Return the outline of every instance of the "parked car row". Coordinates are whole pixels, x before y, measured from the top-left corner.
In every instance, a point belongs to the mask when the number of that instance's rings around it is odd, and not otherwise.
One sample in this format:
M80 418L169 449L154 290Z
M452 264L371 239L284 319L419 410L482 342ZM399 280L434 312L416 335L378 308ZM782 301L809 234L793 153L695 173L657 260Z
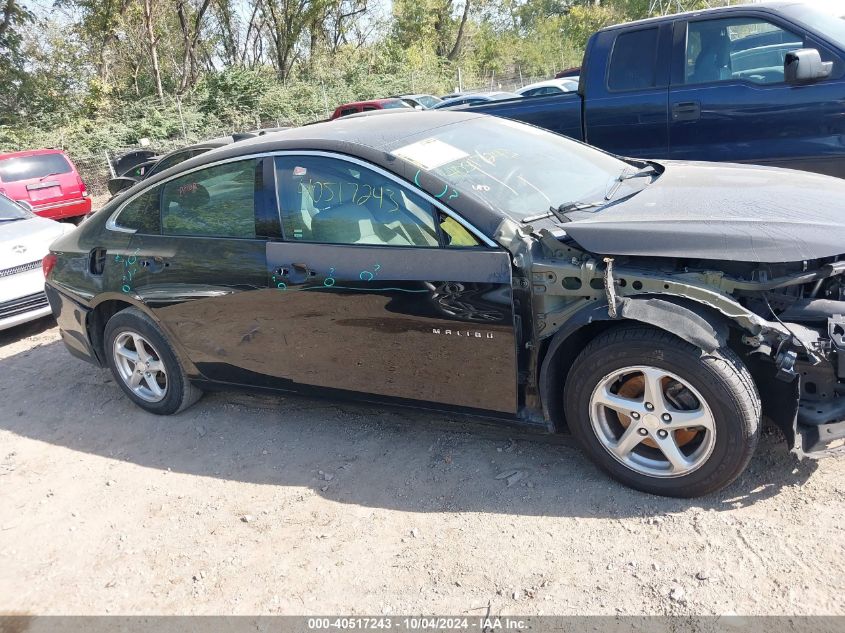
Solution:
M578 87L578 76L562 79L555 79L534 83L523 87L513 92L503 91L457 92L438 97L428 94L419 94L399 95L387 98L346 103L337 107L329 118L331 120L350 115L381 110L395 109L399 110L411 108L418 110L439 109L467 105L472 105L496 101L574 92Z

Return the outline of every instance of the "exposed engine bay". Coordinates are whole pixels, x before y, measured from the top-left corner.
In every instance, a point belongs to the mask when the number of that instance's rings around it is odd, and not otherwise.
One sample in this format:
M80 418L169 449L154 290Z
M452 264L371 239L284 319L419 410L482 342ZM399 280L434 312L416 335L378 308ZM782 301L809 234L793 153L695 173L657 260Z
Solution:
M799 458L818 457L845 449L845 264L845 255L805 261L781 263L709 260L690 258L598 255L581 249L578 244L543 229L530 236L516 229L511 236L511 248L517 267L529 269L538 341L598 320L634 319L669 331L709 352L726 345L737 352L752 372L763 402L763 412L784 432L791 449Z

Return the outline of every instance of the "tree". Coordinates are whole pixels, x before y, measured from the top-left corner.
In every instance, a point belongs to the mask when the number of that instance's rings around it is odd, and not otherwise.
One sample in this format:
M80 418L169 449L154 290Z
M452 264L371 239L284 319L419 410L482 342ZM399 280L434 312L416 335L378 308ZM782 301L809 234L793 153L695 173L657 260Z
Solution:
M150 57L157 95L160 101L164 103L164 93L162 83L158 51L158 38L153 18L154 0L143 0L143 18L147 41L148 50Z
M197 65L197 49L205 15L212 0L201 0L197 6L192 7L188 0L177 0L176 10L182 35L183 55L181 78L179 86L179 94L184 93L186 89L196 83L198 70Z

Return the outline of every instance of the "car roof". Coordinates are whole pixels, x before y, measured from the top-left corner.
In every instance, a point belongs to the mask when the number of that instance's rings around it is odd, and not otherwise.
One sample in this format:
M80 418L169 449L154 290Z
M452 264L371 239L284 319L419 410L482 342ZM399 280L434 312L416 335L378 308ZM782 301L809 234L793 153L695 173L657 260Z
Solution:
M367 105L375 105L398 101L402 100L399 98L380 98L376 99L366 100L350 102L340 105L336 109L344 108L352 106Z
M65 152L59 149L55 149L43 148L44 149L27 150L5 153L0 153L0 159L3 159L25 157L38 155L59 154L66 156Z
M115 208L129 197L168 178L221 161L232 160L279 151L320 151L346 155L385 169L410 182L411 177L405 170L412 164L389 153L389 147L401 142L404 138L417 137L444 126L487 116L479 113L435 110L416 110L409 108L383 117L374 112L369 115L343 117L330 121L312 124L239 141L203 153L137 183L114 199ZM464 216L486 235L491 236L503 216L492 209L470 202L468 196L465 203L473 207L461 210Z
M464 93L454 97L442 100L437 106L439 108L444 108L451 104L469 99L480 99L484 101L489 101L495 98L492 96L499 93L483 93Z
M577 86L578 82L576 79L570 78L557 78L533 83L525 86L519 89L520 92L532 89L546 87L548 86L561 87L566 84L574 84Z
M447 124L475 118L481 115L446 112L409 110L392 112L390 116L366 115L343 118L268 134L210 151L200 156L190 159L191 163L211 162L232 157L275 150L292 149L313 149L312 144L321 146L335 144L339 147L357 146L378 149L405 137L414 136Z
M703 15L713 15L728 14L752 9L757 10L771 10L786 6L792 6L803 3L792 0L778 0L769 2L749 3L689 11L648 18L612 25L604 28L599 31L608 31L635 26L664 22L668 20L672 20L688 18Z

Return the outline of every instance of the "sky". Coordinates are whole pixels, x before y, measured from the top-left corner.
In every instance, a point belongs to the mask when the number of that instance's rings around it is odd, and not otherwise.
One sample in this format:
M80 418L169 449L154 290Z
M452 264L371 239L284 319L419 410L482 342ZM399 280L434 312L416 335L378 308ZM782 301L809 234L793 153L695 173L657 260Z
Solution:
M845 16L845 0L804 0L805 3L836 16Z

